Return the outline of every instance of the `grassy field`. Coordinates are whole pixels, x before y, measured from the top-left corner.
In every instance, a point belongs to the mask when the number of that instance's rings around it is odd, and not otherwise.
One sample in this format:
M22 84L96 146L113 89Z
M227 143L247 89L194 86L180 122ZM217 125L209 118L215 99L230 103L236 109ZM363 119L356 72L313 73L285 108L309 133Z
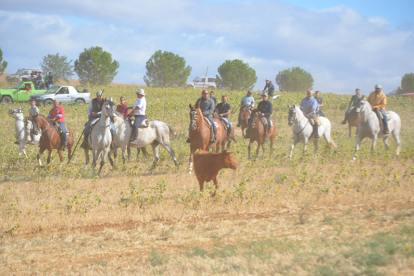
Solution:
M247 141L241 138L240 128L236 132L237 144L232 144L231 150L239 163L238 170L223 170L220 174L220 189L216 197L211 197L212 185L208 185L208 190L200 194L195 176L188 175L189 145L185 143L189 121L189 103L194 103L200 95L199 90L146 88L149 118L171 123L179 135L171 143L181 165L177 170L166 150L162 149L160 163L152 168L153 156L129 162L124 166L118 156L116 170L107 163L100 177L92 177L90 170L82 171L84 156L83 151L77 151L71 164L60 166L57 153L53 153L51 166L39 167L36 161L37 147L27 146L29 159L17 156L18 148L14 143L14 119L7 116L8 108L24 107L28 111L28 104L16 103L10 106L0 105L1 127L0 144L0 231L1 235L0 256L0 274L133 274L180 275L184 274L307 275L414 275L414 172L413 151L414 101L405 98L389 99L388 109L398 113L403 121L401 156L395 157L395 143L391 138L389 150L385 152L382 141L378 141L375 154L370 153L371 140L364 140L356 162L351 161L355 145L355 137L349 139L347 126L339 125L351 96L323 94L325 102L324 112L332 122L332 136L338 148L329 156L325 141L321 140L317 160L313 159L313 145L309 145L307 154L302 157L302 143L296 146L292 160L288 156L293 132L287 123L288 111L287 104L299 104L305 93L278 93L283 96L274 102L272 118L277 126L277 135L271 159L268 149L264 159L247 159ZM87 106L66 106L66 125L73 130L75 138L79 137L86 119ZM135 88L106 87L105 96L124 97L131 106L135 101ZM216 91L217 98L226 93L234 111L245 92ZM232 112L231 121L236 124L237 112ZM49 112L44 108L40 108L42 115Z

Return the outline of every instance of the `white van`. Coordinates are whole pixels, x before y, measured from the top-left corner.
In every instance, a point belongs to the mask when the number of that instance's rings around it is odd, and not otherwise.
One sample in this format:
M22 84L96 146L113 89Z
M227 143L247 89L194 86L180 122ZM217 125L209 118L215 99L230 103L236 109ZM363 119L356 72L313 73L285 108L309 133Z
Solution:
M204 87L204 88L208 90L212 89L216 89L216 78L214 77L208 76L206 82L204 76L200 77L196 77L192 82L188 82L186 85L187 88L193 88L202 89L204 84ZM205 86L204 83L204 81L205 82Z

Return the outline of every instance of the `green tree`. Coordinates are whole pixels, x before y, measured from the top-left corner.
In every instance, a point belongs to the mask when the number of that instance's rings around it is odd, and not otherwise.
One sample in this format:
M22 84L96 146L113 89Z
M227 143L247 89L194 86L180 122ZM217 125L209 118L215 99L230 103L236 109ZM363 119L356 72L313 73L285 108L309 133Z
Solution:
M71 65L71 64L73 60L68 61L66 56L59 56L59 53L55 55L48 54L47 56L43 57L43 61L40 64L43 73L50 72L53 74L55 82L57 82L61 79L62 79L67 82L70 77L74 75L73 70L74 65Z
M407 73L402 77L401 84L401 88L400 86L397 90L397 94L401 94L414 92L414 73Z
M291 69L287 69L279 72L276 78L276 82L279 87L279 91L302 91L314 88L313 87L314 81L312 75L299 67L292 67Z
M154 53L146 63L146 74L143 78L147 86L165 87L178 86L184 86L192 70L191 66L186 66L186 62L184 58L174 54L174 53L159 50Z
M8 62L7 61L3 61L3 53L0 47L0 77L4 72L4 71L6 68L8 64Z
M216 75L216 81L217 87L222 89L237 90L247 90L252 89L257 80L256 72L253 68L249 67L249 63L243 63L243 61L238 59L233 60L227 60L222 64L218 67L218 72L220 76Z
M79 54L79 59L75 61L75 65L74 70L78 76L81 83L84 85L89 83L91 86L102 85L107 85L111 83L118 72L116 71L119 67L119 62L115 60L112 60L112 57L110 53L102 50L102 48L97 46L98 47L92 47L88 49L85 48L83 52Z

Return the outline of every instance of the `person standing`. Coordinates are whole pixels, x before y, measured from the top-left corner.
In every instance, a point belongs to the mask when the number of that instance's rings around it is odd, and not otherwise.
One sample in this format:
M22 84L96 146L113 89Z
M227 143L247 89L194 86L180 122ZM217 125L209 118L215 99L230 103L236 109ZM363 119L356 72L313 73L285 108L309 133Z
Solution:
M274 90L275 88L273 83L268 79L266 79L266 84L263 90L262 96L266 91L267 88L268 91L268 97L273 97Z
M59 101L55 99L53 103L54 106L50 111L48 115L48 117L51 121L55 121L59 123L62 128L62 134L64 142L64 147L68 146L67 145L67 137L65 125L64 121L64 117L65 111L63 107L59 105Z
M225 119L228 123L227 134L228 140L231 140L230 136L231 134L232 125L230 120L228 117L231 111L231 107L227 101L227 97L228 96L224 95L222 97L222 102L220 103L216 106L217 112L220 117Z
M357 88L355 92L355 95L352 96L350 101L349 104L347 111L346 109L345 117L341 124L346 124L347 122L350 111L355 107L357 101L361 99L363 97L360 94L360 89Z
M36 79L37 81L37 89L39 90L41 89L42 81L43 83L43 78L41 74L41 72L36 73L38 74Z
M130 140L130 144L139 146L138 145L137 141L139 132L138 128L146 118L145 111L146 113L146 103L145 94L143 89L139 89L136 93L138 99L133 108L130 115L135 117L134 126L134 128L133 128Z
M212 91L210 91L210 97L214 102L215 107L217 104L217 100L214 96L214 92Z
M120 113L126 118L129 114L129 109L132 109L132 107L129 107L126 103L125 99L122 95L120 98L120 103L117 107L116 111Z
M48 89L49 87L49 72L46 72L46 74L44 80L45 88Z
M377 115L379 119L381 117L379 113L381 113L383 118L384 131L384 134L389 134L388 123L388 119L386 114L385 109L387 103L387 99L385 94L382 91L382 86L377 84L375 87L375 91L371 92L371 93L368 98L368 102L370 103L374 111Z
M323 108L324 104L322 97L320 97L320 91L316 91L315 94L315 99L316 99L318 104L318 108L317 111L318 109L317 115L319 115L325 117L326 117L322 111L322 106Z
M301 102L301 107L304 115L309 119L313 119L314 123L313 127L315 135L314 138L319 138L318 130L317 117L316 112L318 105L317 100L313 97L313 91L308 89L307 93L307 97L303 98Z
M49 88L52 87L54 79L52 73L53 72L49 72L49 77L48 82Z
M244 106L250 109L251 111L254 107L254 103L255 103L253 96L252 98L252 92L249 90L246 95L242 98L241 103L240 101L241 106ZM238 121L237 127L240 127L241 112L239 112ZM240 111L242 110L241 108Z

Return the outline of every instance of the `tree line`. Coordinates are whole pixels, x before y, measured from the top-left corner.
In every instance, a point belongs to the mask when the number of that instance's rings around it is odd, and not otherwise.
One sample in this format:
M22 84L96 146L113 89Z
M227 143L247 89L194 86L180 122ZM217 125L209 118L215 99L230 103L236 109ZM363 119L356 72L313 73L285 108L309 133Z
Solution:
M54 55L50 54L44 57L40 65L43 72L52 72L56 80L62 80L67 81L75 72L78 76L81 84L93 86L100 85L107 85L111 83L118 72L119 62L112 59L112 55L108 52L97 46L86 49L79 54L79 58L72 64L73 60L68 60L66 56L60 56L58 53ZM184 58L171 52L158 50L150 58L146 63L146 74L143 79L147 86L166 87L174 87L172 86L184 87L192 70L191 66L187 65ZM247 64L237 58L233 60L227 60L219 66L217 70L220 75L216 75L216 82L217 88L232 90L245 90L252 89L257 81L256 71ZM302 91L313 88L314 79L310 73L299 67L293 67L279 72L275 79L280 91ZM401 94L414 92L414 73L409 73L402 76L401 85L397 90L397 94ZM3 53L0 47L0 75L2 75L8 64L3 58Z

